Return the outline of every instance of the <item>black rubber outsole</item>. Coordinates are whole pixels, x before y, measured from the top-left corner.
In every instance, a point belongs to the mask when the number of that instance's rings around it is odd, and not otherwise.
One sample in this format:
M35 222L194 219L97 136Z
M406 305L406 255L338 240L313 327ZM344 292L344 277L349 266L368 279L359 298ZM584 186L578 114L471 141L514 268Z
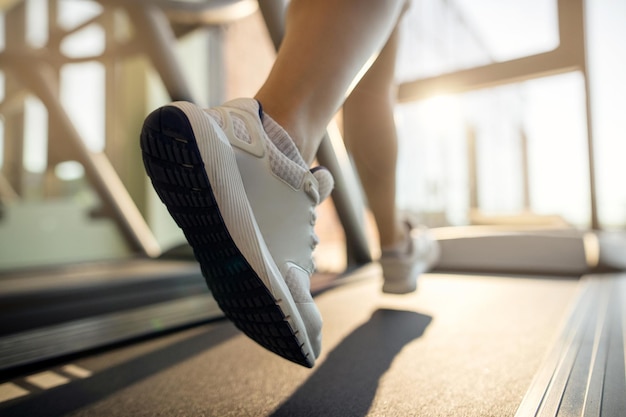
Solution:
M310 368L313 364L302 351L302 346L276 301L241 253L230 236L218 207L201 158L190 122L182 110L173 106L166 106L152 112L145 120L140 139L144 165L158 195L177 224L182 230L193 250L209 288L218 304L227 317L244 333L263 347L291 361Z

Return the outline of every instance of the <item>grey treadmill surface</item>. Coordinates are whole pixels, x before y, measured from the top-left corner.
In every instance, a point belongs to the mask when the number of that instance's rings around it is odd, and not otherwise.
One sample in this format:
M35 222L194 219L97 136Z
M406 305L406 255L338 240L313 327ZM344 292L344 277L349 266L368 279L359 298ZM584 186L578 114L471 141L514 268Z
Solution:
M266 351L244 336L227 321L220 320L157 338L102 351L7 381L0 387L0 397L10 389L20 389L22 394L0 403L0 416L388 416L514 416L580 297L584 281L575 278L445 274L427 274L422 276L418 293L404 296L381 295L379 274L375 272L368 277L331 288L317 295L316 300L325 319L323 352L313 370L297 366ZM63 380L47 389L36 379L40 374L61 376Z

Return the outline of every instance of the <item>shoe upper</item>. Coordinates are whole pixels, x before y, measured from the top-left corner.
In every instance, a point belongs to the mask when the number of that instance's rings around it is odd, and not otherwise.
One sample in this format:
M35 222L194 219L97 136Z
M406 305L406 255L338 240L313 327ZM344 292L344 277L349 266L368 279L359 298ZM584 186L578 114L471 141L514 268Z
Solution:
M432 269L438 260L440 253L438 242L434 238L426 227L413 224L414 223L408 220L404 222L407 229L408 249L405 253L389 252L383 251L380 260L380 264L383 270L383 275L384 281L383 288L383 292L401 294L408 293L416 290L419 275Z
M316 220L315 207L329 195L333 187L333 179L328 170L320 167L310 170L286 132L268 116L263 114L257 101L250 99L238 99L208 110L207 114L214 119L225 133L233 149L246 194L262 236L294 299L310 336L317 335L317 340L312 341L316 356L319 355L322 320L310 293L310 276L315 270L312 254L318 240L314 230Z
M286 132L276 124L282 135L274 134L272 140L266 133L260 117L259 104L253 99L236 99L208 112L226 133L233 147L247 196L262 234L275 260L282 272L285 263L289 262L299 266L310 274L313 273L312 252L318 242L314 229L316 219L315 207L328 196L333 186L332 175L325 169L319 168L310 171Z

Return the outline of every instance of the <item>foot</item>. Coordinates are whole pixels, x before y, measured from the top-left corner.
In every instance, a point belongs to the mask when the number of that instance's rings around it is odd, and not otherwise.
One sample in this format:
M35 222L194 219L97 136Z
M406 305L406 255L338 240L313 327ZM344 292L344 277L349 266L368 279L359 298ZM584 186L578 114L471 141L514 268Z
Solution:
M383 275L384 281L382 291L386 293L399 294L405 294L415 291L417 286L417 280L420 274L428 271L435 265L438 260L440 253L438 242L434 239L430 232L423 226L416 226L408 221L405 223L407 230L406 241L397 248L390 250L383 250L379 261L383 270Z
M310 293L310 277L314 269L312 252L318 240L314 233L315 208L332 190L332 176L324 169L309 170L287 133L262 111L254 99L240 99L206 111L188 102L176 102L155 111L146 118L141 135L141 143L145 167L155 189L191 245L212 294L227 317L248 336L272 352L303 366L312 367L320 352L322 319Z

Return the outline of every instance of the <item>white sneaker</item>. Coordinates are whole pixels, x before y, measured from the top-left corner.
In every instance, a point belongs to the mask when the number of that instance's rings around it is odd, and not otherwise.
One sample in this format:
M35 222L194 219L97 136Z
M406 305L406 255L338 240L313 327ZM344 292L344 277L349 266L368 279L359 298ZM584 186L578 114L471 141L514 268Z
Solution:
M395 251L383 251L379 261L382 268L384 281L382 291L386 293L399 294L405 294L415 291L417 287L417 280L419 275L432 269L439 259L440 254L440 250L438 242L424 226L415 226L407 220L406 224L409 234L408 250L402 254Z
M310 171L286 132L268 116L263 114L258 103L251 99L239 99L206 111L188 102L176 102L155 111L146 118L141 136L144 164L155 189L193 248L212 294L227 317L248 336L264 347L289 360L311 368L320 353L322 318L310 294L310 276L313 272L312 252L318 241L314 233L315 208L331 191L333 184L332 177L327 170L318 168Z

